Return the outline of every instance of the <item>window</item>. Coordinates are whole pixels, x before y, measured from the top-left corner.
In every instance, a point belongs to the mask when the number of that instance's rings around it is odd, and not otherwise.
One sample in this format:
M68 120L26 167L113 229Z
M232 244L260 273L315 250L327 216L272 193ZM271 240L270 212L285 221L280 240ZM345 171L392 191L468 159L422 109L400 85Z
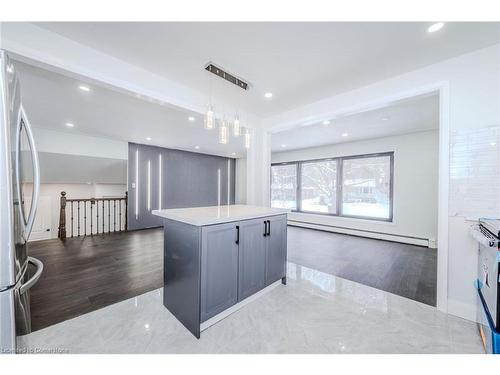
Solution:
M301 212L364 218L379 220L392 221L393 205L392 201L393 167L393 152L388 153L343 157L310 161L301 161L290 163L272 165L271 170L271 206L290 209Z
M282 208L297 210L297 164L285 164L283 165L273 165L271 168L271 207Z
M327 160L325 161L319 161L302 163L301 168L301 184L300 188L301 204L301 211L315 212L337 214L336 200L337 194L337 160Z
M367 157L360 157L343 160L342 175L342 215L384 219L391 219L391 155L383 155L385 156Z

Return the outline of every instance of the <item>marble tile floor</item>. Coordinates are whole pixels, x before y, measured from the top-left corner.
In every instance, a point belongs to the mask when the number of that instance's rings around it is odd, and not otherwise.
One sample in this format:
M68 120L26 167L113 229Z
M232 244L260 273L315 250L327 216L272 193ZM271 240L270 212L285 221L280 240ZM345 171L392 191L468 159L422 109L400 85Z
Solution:
M346 353L484 353L476 324L438 311L433 307L393 294L298 265L288 263L288 286L280 285L263 296L203 332L200 341L191 335L163 306L161 288L40 330L20 338L18 347L35 352L53 350L72 353Z

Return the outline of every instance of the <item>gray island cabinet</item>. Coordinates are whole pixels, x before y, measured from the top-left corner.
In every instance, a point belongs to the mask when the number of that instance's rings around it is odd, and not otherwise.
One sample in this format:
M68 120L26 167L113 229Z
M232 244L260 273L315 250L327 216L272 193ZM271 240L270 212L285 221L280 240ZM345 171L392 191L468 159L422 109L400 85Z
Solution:
M198 339L202 330L233 312L267 289L275 286L280 282L286 285L287 229L287 215L288 210L245 205L222 206L156 210L152 214L163 217L164 233L164 306Z

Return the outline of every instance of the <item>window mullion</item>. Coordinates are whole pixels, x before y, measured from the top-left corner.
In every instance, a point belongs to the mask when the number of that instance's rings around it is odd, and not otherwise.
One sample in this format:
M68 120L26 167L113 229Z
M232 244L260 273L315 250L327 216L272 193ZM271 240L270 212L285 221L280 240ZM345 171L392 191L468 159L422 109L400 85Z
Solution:
M343 158L338 158L337 161L337 185L336 189L337 199L337 204L336 213L338 216L342 216L342 197L343 175Z
M391 153L389 157L390 159L390 187L390 191L389 202L390 206L389 217L389 221L391 222L393 221L394 213L394 200L393 202L394 194L394 153Z
M301 162L297 162L296 171L296 179L297 183L296 194L296 208L298 212L302 212L301 201L301 170L302 164Z

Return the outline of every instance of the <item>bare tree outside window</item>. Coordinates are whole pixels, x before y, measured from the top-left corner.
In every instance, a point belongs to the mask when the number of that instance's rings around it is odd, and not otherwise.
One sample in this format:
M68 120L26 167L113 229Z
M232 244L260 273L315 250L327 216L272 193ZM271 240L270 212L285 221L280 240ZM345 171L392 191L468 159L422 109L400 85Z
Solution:
M336 214L337 210L336 204L337 178L337 163L334 159L330 161L326 161L303 163L301 167L301 210L304 211L326 213Z
M372 157L349 159L343 159L342 214L350 216L358 216L388 219L390 218L390 206L391 160L390 156L380 156L376 157Z
M392 221L393 204L392 199L393 161L394 155L391 151L386 153L372 154L305 161L298 161L285 164L276 164L271 167L271 207L291 209L300 212L363 218L386 221Z
M297 209L297 199L296 195L297 191L297 164L290 164L288 165L275 165L271 167L271 207L291 209L293 210Z

